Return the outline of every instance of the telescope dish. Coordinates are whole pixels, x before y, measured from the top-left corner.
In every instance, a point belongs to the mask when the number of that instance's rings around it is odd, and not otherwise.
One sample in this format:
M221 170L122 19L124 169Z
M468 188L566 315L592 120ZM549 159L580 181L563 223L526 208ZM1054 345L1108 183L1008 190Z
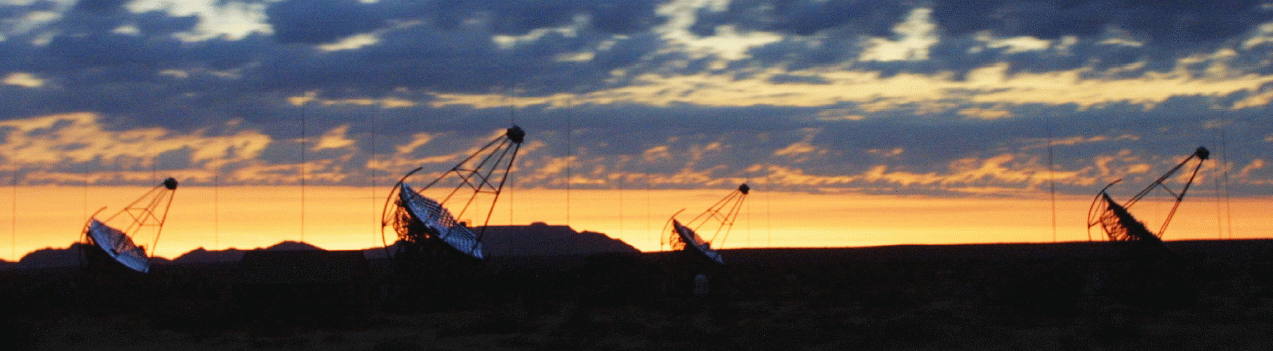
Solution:
M96 246L117 262L130 269L144 273L148 273L150 264L149 258L143 248L135 245L128 235L119 230L106 225L96 219L92 219L86 232L88 236Z
M1209 158L1209 150L1200 146L1191 155L1171 169L1125 203L1120 204L1114 201L1107 191L1111 187L1122 180L1117 180L1109 184L1098 193L1089 208L1088 220L1089 240L1091 240L1090 229L1099 225L1110 241L1129 242L1147 242L1162 245L1161 238L1184 197L1192 184L1204 161ZM1174 196L1174 203L1156 234L1150 231L1143 222L1139 221L1130 214L1129 209L1144 197L1156 189L1160 189ZM1165 184L1166 180L1186 165L1196 159L1197 163L1184 186L1178 193L1170 188Z
M177 180L168 177L164 182L153 188L120 211L104 220L98 220L95 213L83 230L83 237L91 243L90 247L99 249L112 259L125 267L141 273L148 273L150 268L150 257L146 252L145 248L134 243L133 238L143 231L154 230L154 240L150 248L153 252L177 187ZM122 230L107 224L120 222L124 225Z
M486 260L481 245L482 237L526 133L515 124L501 136L493 140L419 190L409 185L405 180L423 168L416 168L402 177L387 198L382 217L382 238L388 251L387 235L384 228L392 225L397 236L397 244L424 247L440 246L480 261ZM457 218L464 216L478 196L491 195L490 205L481 229L476 233ZM421 194L426 191L441 188L447 188L451 189L437 200ZM447 208L456 203L460 211L454 214ZM399 246L400 253L405 249Z
M739 213L743 202L751 188L746 184L741 184L737 189L685 224L676 219L676 213L670 220L672 227L671 232L666 236L664 241L674 250L693 251L718 264L724 264L724 260L719 253L712 248L712 242L722 243L727 237ZM698 234L698 229L711 222L716 227L712 239L708 240Z
M693 230L683 225L678 221L673 218L673 227L678 239L676 242L681 243L682 248L677 248L676 245L673 245L674 250L684 249L696 251L713 261L719 264L725 264L720 254L710 247L710 243L702 238Z
M404 182L398 190L400 208L403 212L395 217L401 223L408 223L408 228L401 230L411 236L412 231L409 225L417 223L424 226L425 232L464 254L483 261L484 256L481 244L476 234L455 219L447 209L437 202L421 195Z

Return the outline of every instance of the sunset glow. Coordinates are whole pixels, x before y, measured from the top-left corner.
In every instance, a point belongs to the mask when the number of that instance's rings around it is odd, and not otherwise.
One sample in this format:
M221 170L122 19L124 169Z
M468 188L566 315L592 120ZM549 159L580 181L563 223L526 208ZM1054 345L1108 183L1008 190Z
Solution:
M1045 197L1026 199L944 199L875 195L787 193L766 193L755 184L730 235L714 245L721 248L796 247L849 247L912 244L1053 242L1051 201ZM179 187L155 254L172 259L193 249L249 249L269 246L286 240L307 242L328 249L362 249L382 246L379 223L386 188L309 187L302 212L300 187ZM574 190L512 190L496 209L492 225L521 225L537 222L568 224L577 231L598 231L647 252L660 250L660 235L669 216L685 208L680 217L695 216L731 190L727 188L714 190ZM86 193L89 215L98 209L97 203L112 203L104 213L111 213L148 189L139 187L19 187L14 237L3 240L4 254L10 261L38 248L64 248L78 240L83 225ZM1261 238L1273 230L1273 223L1263 220L1265 199L1233 199L1228 203L1210 198L1195 198L1185 201L1164 238L1168 240ZM1056 241L1088 241L1085 224L1090 197L1066 197L1057 199ZM1136 207L1138 216L1156 230L1170 204L1163 202L1143 202ZM10 206L0 206L0 214L15 214ZM1226 207L1232 209L1231 215L1217 216ZM1097 229L1094 240L1105 240ZM392 243L395 235L390 231L386 240ZM570 204L569 219L566 210L567 196ZM0 188L0 194L13 191Z
M67 246L97 208L122 206L166 176L182 182L157 253L168 258L196 248L254 248L297 239L335 250L381 246L379 216L393 181L419 166L418 179L434 179L516 124L526 131L509 186L495 209L492 224L552 223L605 233L646 251L658 250L662 224L679 209L696 214L743 181L757 189L729 238L716 247L804 247L1088 240L1084 224L1088 201L1104 185L1121 179L1115 197L1134 195L1201 145L1212 151L1164 239L1268 237L1273 234L1259 215L1273 191L1273 124L1267 122L1273 95L1273 1L1127 3L1094 1L1071 7L1054 1L768 1L694 0L441 2L424 0L287 0L256 2L198 0L48 1L21 0L0 4L0 181L11 189L9 259L39 248ZM1156 228L1164 199L1152 197L1132 211ZM1188 181L1179 173L1166 183L1178 188Z

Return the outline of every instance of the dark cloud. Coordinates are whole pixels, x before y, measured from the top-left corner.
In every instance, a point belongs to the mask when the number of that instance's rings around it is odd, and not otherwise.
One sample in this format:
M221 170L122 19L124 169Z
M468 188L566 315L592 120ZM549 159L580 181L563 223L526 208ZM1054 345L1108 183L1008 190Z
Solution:
M789 84L793 83L806 84L829 84L830 82L824 78L813 75L803 75L781 74L771 76L768 80L770 83L779 84Z
M440 30L429 27L415 27L385 34L377 44L354 50L323 52L301 47L285 48L283 52L264 57L249 77L264 89L305 91L310 90L337 91L351 89L377 97L399 88L422 89L443 92L484 93L518 87L520 93L530 95L550 94L555 92L600 89L611 70L635 64L643 56L658 49L662 43L657 37L645 35L614 39L609 47L599 50L593 48L602 38L586 34L567 36L557 33L549 33L533 40L517 43L508 48L498 48L487 33L463 30ZM559 60L559 56L590 52L592 60L579 62Z
M1273 10L1264 9L1264 1L1242 1L1211 3L1180 1L1156 2L1120 1L939 1L920 3L892 2L888 3L775 1L734 1L726 11L700 10L698 20L690 30L700 36L712 36L718 26L729 25L746 30L760 30L789 35L780 41L751 49L751 58L759 63L791 69L800 69L851 64L857 68L877 71L888 77L901 72L924 73L953 73L960 77L970 70L1001 62L1010 63L1010 72L1044 72L1089 67L1092 75L1112 78L1140 76L1147 72L1161 72L1175 69L1178 59L1225 48L1240 49L1241 42L1261 25L1273 19ZM941 41L929 48L928 59L915 61L856 62L866 46L864 38L900 39L893 30L911 10L929 7ZM1015 51L1008 47L990 47L983 38L1010 38L1024 36L1053 41L1048 48ZM1247 70L1264 70L1269 66L1241 60L1233 68ZM1124 68L1135 63L1145 64L1132 71ZM1268 57L1264 55L1242 55L1246 57Z
M73 8L74 10L87 12L97 14L108 14L124 10L123 6L129 2L129 0L81 0L76 2Z
M161 153L155 157L155 169L184 169L192 166L193 155L196 150L189 147L184 147L177 149L168 151Z
M655 11L662 2L656 1L599 0L597 1L585 1L589 6L592 26L602 32L616 34L624 34L635 33L648 30L665 22L664 18L656 15Z
M278 54L264 57L250 78L265 89L273 91L287 90L304 91L315 89L355 89L372 94L382 93L397 88L431 88L444 91L484 92L495 86L507 83L514 66L506 62L507 54L498 51L488 36L482 33L466 31L442 31L419 27L414 30L386 34L379 44L360 49L325 53L304 47L287 48Z
M1078 38L1078 45L1062 52L1048 50L1027 55L1005 58L1020 70L1037 71L1066 68L1076 62L1090 62L1098 71L1139 61L1147 62L1151 71L1170 70L1181 57L1237 44L1238 38L1251 32L1260 25L1273 19L1273 12L1265 8L1266 2L1261 0L1216 2L1174 1L1146 2L1138 1L1020 1L978 0L974 1L939 1L934 3L932 17L945 37L966 37L984 33L999 37L1027 36L1049 40L1057 40L1069 36ZM1101 45L1111 33L1124 33L1129 37L1121 39L1143 43L1139 46ZM958 51L950 51L948 57L963 54Z
M821 67L855 61L863 50L863 46L858 42L859 38L855 33L849 32L828 33L826 39L817 39L793 37L789 37L774 43L760 46L751 49L747 52L751 58L766 65L778 66L793 70L799 70L817 67Z
M1099 2L1093 1L1024 1L975 0L971 1L939 1L934 4L932 17L948 35L960 36L974 34L980 31L987 31L1004 36L1019 36L1026 35L1046 39L1057 39L1066 35L1089 36L1100 34L1106 25L1112 21L1116 11L1122 11L1121 7L1110 1Z
M352 0L347 5L374 19L354 22L362 27L335 26L315 35L288 34L287 28L315 28L312 17L298 1L296 6L284 6L283 2L271 7L271 16L279 41L287 42L324 43L382 27L385 21L402 22L423 19L425 25L415 25L383 32L378 44L358 49L331 53L296 52L264 64L263 76L309 88L360 87L375 93L401 88L420 88L451 92L483 93L516 85L522 93L535 95L600 87L600 80L607 78L610 71L633 64L645 55L662 47L662 41L652 34L639 32L663 22L654 12L656 2L598 1L514 1L507 2L459 1L418 2L412 1L386 1L374 4L360 4ZM536 29L570 27L579 15L590 19L570 36L554 31L503 49L493 43L493 35L525 35ZM562 60L562 55L573 55L590 52L594 57L589 61Z
M561 27L571 23L573 15L581 10L575 1L544 1L526 0L528 1L469 2L475 6L475 12L488 12L491 17L488 23L492 32L502 34L523 35L535 29Z
M1249 0L1215 2L1177 1L1059 1L1055 0L1029 1L978 0L974 1L940 1L935 3L933 17L946 33L952 35L968 35L982 30L1003 36L1031 36L1046 39L1055 39L1069 35L1084 37L1097 37L1109 29L1125 30L1142 39L1157 45L1188 46L1225 41L1273 18L1273 12L1263 8L1265 1Z
M743 30L759 30L804 36L814 35L826 31L848 31L880 37L891 37L893 26L915 7L916 3L905 1L870 0L848 1L828 1L806 0L780 1L750 0L731 1L726 11L716 12L707 9L699 10L696 23L691 27L692 32L701 36L714 35L716 26L731 25Z
M328 0L322 1L288 0L271 4L265 11L269 23L273 29L275 38L281 43L299 43L314 44L329 43L348 36L377 29L384 25L385 18L367 5L357 0Z
M578 16L584 16L589 20L586 28L609 34L625 34L641 32L663 23L665 19L653 13L663 1L585 0L523 0L501 1L448 0L430 1L406 0L390 0L381 2L378 6L395 19L402 20L420 19L425 20L441 29L451 30L459 28L467 23L478 23L493 33L509 35L524 35L535 29L563 27L572 24Z
M271 3L266 12L276 37L282 43L330 43L348 36L365 33L384 28L394 23L421 21L436 29L449 31L471 29L475 26L491 34L506 35L525 35L536 29L570 27L579 18L587 19L583 30L609 34L625 34L641 32L663 23L665 19L654 13L659 1L635 1L605 0L601 1L559 0L470 1L466 0L389 0L372 3L348 0L314 2L298 0Z
M157 36L189 31L195 28L198 24L200 20L197 15L193 15L173 17L163 12L157 11L150 11L138 15L137 20L137 26L142 35L147 36Z
M186 59L183 50L176 40L165 40L155 41L142 37L123 34L99 33L99 34L79 36L60 36L53 38L42 50L49 56L46 62L53 67L70 70L126 68L131 67L141 70L152 70L163 69L170 65L185 65ZM147 72L136 72L141 75Z
M109 32L127 23L133 15L122 6L128 2L125 0L82 0L70 9L64 12L61 19L56 22L56 30L69 35L79 35L95 33Z

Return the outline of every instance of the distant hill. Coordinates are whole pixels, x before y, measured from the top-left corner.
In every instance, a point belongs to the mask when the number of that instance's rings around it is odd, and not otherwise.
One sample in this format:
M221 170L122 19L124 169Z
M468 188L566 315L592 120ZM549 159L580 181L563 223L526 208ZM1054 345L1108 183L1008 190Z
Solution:
M75 266L80 264L80 252L82 243L72 243L68 248L51 248L51 247L33 251L24 256L15 264L6 266L17 269L26 269ZM162 257L151 260L153 263L164 264L170 261Z
M325 250L321 248L307 243L294 241L284 241L263 249L269 251L298 251L321 250Z
M66 248L54 248L50 247L30 252L21 258L14 267L20 269L27 269L57 267L75 266L79 264L80 243L74 243Z
M507 256L584 255L603 253L635 253L640 251L621 240L611 238L602 233L586 231L578 232L566 225L548 225L542 222L535 222L527 226L488 226L482 241L485 252L488 257Z
M210 251L201 247L197 249L186 253L172 260L175 263L206 263L229 262L236 262L242 259L246 250L233 249Z
M601 253L639 253L637 249L620 240L611 238L601 233L588 231L578 232L566 225L551 225L541 222L535 222L526 226L489 226L482 240L483 249L486 257L494 258L501 257L546 256L584 256ZM363 250L367 258L385 258L386 253L384 248L371 248ZM388 251L394 251L392 244Z
M258 248L250 250L233 249L219 250L211 251L201 247L197 249L186 253L172 260L175 263L203 263L226 262L237 262L241 260L246 252L259 250L270 251L316 251L325 249L307 243L294 241L284 241L277 244L264 248Z
M30 252L15 263L0 261L0 269L27 269L76 266L80 264L80 243L74 243L66 248L46 248ZM162 257L152 258L152 262L156 264L177 263L196 263L235 262L239 261L247 250L233 249L211 251L201 247L171 260ZM289 251L323 250L311 244L292 241L285 241L266 248L259 248L254 250Z
M611 238L601 233L588 231L578 232L566 225L551 225L541 222L536 222L526 226L489 226L482 241L486 257L515 256L539 256L566 255L583 256L601 253L638 253L637 249L620 240ZM17 263L0 261L0 269L24 269L74 266L79 264L79 243L74 243L66 248L45 248L28 253ZM153 259L154 263L194 263L239 262L248 250L235 249L219 250L209 250L201 247L169 260L161 257ZM307 251L324 249L307 243L294 241L284 241L268 247L252 249L271 251ZM367 258L385 258L385 248L369 248L363 250Z

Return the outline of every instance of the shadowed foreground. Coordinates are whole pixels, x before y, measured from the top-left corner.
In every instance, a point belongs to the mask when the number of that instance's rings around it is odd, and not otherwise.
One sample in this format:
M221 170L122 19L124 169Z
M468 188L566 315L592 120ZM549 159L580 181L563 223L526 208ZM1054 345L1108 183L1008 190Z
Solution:
M105 278L83 278L78 269L3 270L1 337L21 349L266 349L443 350L482 349L762 350L799 348L942 349L1115 349L1140 348L1201 349L1269 349L1273 344L1266 336L1273 323L1273 240L1168 242L1180 255L1159 257L1132 256L1110 243L914 246L843 249L724 250L722 254L730 265L718 270L674 253L544 257L492 258L481 277L453 282L425 297L393 296L386 261L367 260L366 277L336 289L366 289L354 298L333 302L301 293L263 303L237 291L238 264L160 264L148 275L115 275ZM710 277L710 292L704 297L692 296L691 278L700 272Z

